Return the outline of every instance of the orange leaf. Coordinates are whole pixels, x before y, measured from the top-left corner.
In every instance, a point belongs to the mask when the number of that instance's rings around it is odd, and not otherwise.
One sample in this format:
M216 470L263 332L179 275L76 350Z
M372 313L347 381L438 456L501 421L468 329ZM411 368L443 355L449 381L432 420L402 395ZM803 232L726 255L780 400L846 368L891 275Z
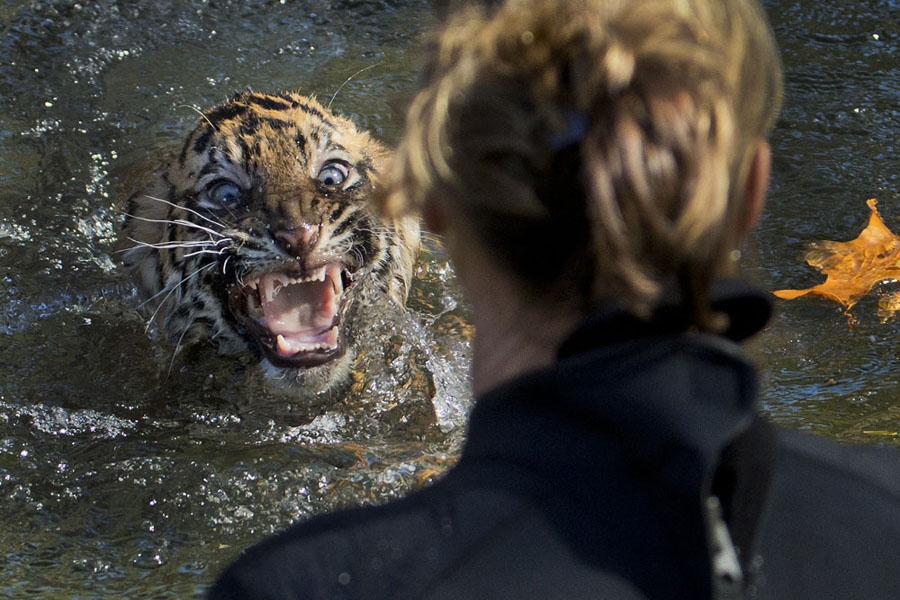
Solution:
M900 238L885 226L876 208L877 200L871 199L866 202L871 211L868 224L856 239L848 242L823 241L812 244L805 257L808 264L818 269L827 276L824 283L802 290L778 290L772 293L781 298L790 300L809 294L824 296L843 305L847 312L879 282L900 279Z

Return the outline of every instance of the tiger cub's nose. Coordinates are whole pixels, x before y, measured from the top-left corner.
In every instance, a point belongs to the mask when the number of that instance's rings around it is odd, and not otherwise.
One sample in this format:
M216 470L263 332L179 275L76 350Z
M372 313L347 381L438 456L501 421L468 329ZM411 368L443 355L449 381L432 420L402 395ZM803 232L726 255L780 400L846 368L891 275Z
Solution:
M279 230L274 233L274 238L282 249L289 254L298 258L310 253L317 243L319 239L319 233L320 227L308 224L304 224L296 228Z

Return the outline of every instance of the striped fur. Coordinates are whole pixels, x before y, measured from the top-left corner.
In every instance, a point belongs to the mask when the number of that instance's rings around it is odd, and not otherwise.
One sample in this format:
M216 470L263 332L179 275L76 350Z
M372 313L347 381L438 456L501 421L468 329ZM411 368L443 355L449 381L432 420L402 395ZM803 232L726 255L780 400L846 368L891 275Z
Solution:
M274 95L246 92L204 112L181 149L153 176L149 185L129 199L123 233L129 241L124 263L136 280L144 311L178 349L202 339L214 340L223 354L255 352L277 378L317 393L344 377L352 354L352 327L364 327L367 308L379 297L404 306L419 243L419 227L416 219L384 220L370 209L375 177L389 155L386 149L347 119L335 115L313 99L292 93ZM298 324L310 318L324 331L332 302L338 342L331 348L331 330L316 337L311 333L277 336L266 327L308 330ZM303 305L283 320L272 318L272 311L289 314L288 295ZM264 287L274 300L266 305ZM309 279L315 282L305 287L299 283Z

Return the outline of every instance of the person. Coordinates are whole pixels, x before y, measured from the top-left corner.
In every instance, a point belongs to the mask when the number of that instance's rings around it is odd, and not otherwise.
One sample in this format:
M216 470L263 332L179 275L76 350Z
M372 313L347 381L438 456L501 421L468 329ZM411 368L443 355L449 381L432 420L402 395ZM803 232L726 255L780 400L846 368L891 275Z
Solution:
M891 449L844 446L773 427L755 407L758 373L739 343L763 327L771 311L768 297L738 279L739 248L762 208L771 166L767 138L781 107L782 85L778 52L762 9L754 0L508 0L459 7L446 18L427 53L420 89L410 105L406 129L384 186L383 209L392 214L418 210L431 230L442 234L473 312L475 332L471 378L476 400L460 462L432 486L392 503L325 515L302 522L246 551L211 587L209 598L504 599L896 598L900 592L900 458Z

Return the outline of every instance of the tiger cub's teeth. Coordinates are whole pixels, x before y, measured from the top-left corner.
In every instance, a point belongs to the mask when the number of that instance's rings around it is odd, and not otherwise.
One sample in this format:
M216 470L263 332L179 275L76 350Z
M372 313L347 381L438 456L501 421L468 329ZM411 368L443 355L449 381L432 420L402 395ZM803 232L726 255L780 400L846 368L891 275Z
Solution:
M325 351L332 350L333 346L323 342L316 344L294 344L287 340L284 335L278 334L276 337L276 343L278 351L281 355L286 357L305 351L313 351L320 350Z
M271 300L281 288L289 285L318 282L324 282L328 274L327 267L323 266L310 273L310 275L303 277L290 277L284 274L278 273L274 273L263 277L269 279L269 285L262 285L266 292L266 299ZM247 284L248 288L255 291L259 291L262 279L258 279Z
M302 283L319 282L324 282L326 275L326 267L323 266L315 270L309 275L305 277L290 278L284 277L285 285Z
M293 348L289 345L283 335L279 334L276 338L276 341L278 352L283 355L287 355L294 354Z

